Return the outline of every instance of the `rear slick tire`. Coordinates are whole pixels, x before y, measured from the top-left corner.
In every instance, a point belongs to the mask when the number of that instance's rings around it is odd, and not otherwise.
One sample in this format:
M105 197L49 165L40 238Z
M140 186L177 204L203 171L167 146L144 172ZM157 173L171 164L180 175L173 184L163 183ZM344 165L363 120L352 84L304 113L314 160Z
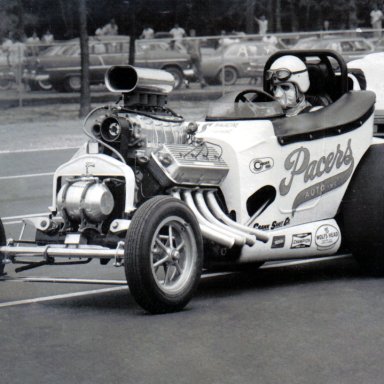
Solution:
M181 310L191 299L196 289L200 279L203 262L203 243L199 225L194 215L187 205L178 199L166 196L157 196L149 200L139 207L134 215L127 233L125 245L125 272L130 292L138 304L147 311L153 314L172 312Z
M355 172L342 203L342 219L343 237L346 244L364 271L369 274L375 276L384 276L384 238L382 232L384 225L384 185L382 181L382 177L384 173L384 145L377 144L370 147L360 162L358 168Z

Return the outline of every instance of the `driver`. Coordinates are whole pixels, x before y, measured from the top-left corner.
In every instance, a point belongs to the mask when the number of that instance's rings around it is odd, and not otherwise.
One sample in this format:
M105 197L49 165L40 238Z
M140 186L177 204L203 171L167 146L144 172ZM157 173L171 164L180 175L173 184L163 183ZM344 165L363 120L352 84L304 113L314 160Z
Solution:
M308 71L304 62L296 56L291 55L287 55L279 58L273 62L270 68L266 73L266 80L269 80L271 84L271 89L275 98L281 105L287 116L294 116L303 112L311 112L312 106L306 99L305 94L308 90L310 85Z

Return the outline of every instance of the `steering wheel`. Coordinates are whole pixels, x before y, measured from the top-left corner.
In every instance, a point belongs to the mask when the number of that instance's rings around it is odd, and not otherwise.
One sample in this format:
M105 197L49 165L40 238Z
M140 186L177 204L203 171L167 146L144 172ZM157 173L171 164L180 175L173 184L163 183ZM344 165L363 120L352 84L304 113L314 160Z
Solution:
M235 99L235 103L242 102L262 102L275 101L274 97L268 93L260 89L248 89L241 92L237 95Z

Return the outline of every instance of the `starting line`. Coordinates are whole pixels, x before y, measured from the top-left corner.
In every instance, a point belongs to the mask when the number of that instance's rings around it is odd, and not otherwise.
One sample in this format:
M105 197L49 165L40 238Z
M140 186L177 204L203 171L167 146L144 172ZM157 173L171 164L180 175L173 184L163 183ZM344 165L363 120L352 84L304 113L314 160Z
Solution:
M29 304L41 302L50 301L61 299L93 295L97 294L110 292L123 290L127 290L129 288L126 286L124 287L117 287L100 289L88 291L78 292L67 294L63 294L38 298L22 300L0 303L0 308L13 306Z
M8 278L0 279L0 281L21 282L61 283L78 284L91 284L114 285L118 285L117 287L97 289L72 293L49 296L37 298L13 301L10 302L0 303L0 308L37 303L42 302L78 297L93 295L117 291L128 290L127 284L125 280L108 280L86 279L61 278L41 277L23 277L21 278ZM351 255L339 255L337 256L332 256L328 257L304 260L299 260L284 262L278 262L265 265L260 267L260 269L270 269L302 264L307 264L317 262L321 262L339 259L347 258ZM220 272L218 273L214 273L206 274L201 277L202 279L231 274L237 272Z

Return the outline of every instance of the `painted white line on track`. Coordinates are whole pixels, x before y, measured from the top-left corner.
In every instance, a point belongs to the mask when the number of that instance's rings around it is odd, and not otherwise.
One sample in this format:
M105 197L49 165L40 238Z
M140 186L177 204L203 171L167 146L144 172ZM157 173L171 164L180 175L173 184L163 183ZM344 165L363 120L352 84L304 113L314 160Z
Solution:
M10 302L0 303L0 308L8 307L13 306L31 304L41 302L52 301L62 299L77 297L93 295L97 294L123 290L127 290L128 288L126 285L121 287L117 287L100 289L87 291L78 292L67 294L63 294L51 296L37 298L22 300L12 301Z
M3 223L4 226L9 225L13 225L20 224L24 221L20 220L17 220L19 221L11 221Z
M0 303L0 308L8 307L13 306L31 304L41 302L51 301L63 299L68 298L78 297L110 292L124 290L129 288L126 286L121 286L117 287L85 291L44 297ZM268 265L262 266L261 269L266 269L275 268L294 265L325 261L350 257L350 255L337 255L339 256L334 256L312 259L291 261L289 262L275 263ZM211 277L215 276L228 275L234 272L226 272L220 273L215 273L203 275L202 279ZM114 282L121 282L118 280L111 280ZM95 280L89 279L91 281ZM3 281L7 281L6 279ZM125 284L125 282L121 281Z
M45 217L49 215L49 213L45 212L44 213L36 214L22 215L18 216L6 217L1 218L2 221L4 226L9 225L13 225L22 223L23 221L22 219L37 217Z
M126 284L126 281L116 280L112 280L112 282L119 282L119 285L125 284L124 286L115 287L111 288L106 288L94 290L84 291L66 294L55 295L51 296L35 298L31 299L20 300L8 302L0 303L0 308L37 303L42 302L51 301L69 298L100 294L101 293L106 293L116 291L125 290L129 288ZM232 272L225 272L221 273L214 273L202 276L202 279L215 276L224 275L230 274ZM5 282L10 280L4 279ZM75 278L71 280L76 280ZM89 280L93 282L90 278Z
M10 279L5 278L4 281L19 282L31 282L54 283L58 283L79 284L91 284L114 285L125 285L127 284L126 280L109 280L87 279L65 278L43 277L22 277L20 278L8 278Z
M0 176L0 181L3 180L9 180L16 179L29 178L40 177L51 176L55 173L51 172L47 172L49 173L45 173L27 174L18 175L6 176Z
M49 151L74 150L79 149L80 145L76 147L56 147L44 148L30 149L10 150L0 150L0 155L3 154L10 154L25 153L38 152Z
M1 217L2 221L14 220L26 218L37 217L42 216L46 216L50 213L46 212L45 212L43 213L29 214L13 216L5 217Z

